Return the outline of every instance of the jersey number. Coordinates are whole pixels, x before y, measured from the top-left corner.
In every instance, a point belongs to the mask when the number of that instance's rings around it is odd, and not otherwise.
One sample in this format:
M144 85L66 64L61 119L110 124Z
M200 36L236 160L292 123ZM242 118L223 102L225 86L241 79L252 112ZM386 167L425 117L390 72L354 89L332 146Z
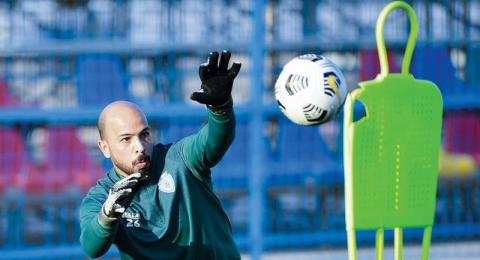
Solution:
M138 219L126 219L127 221L126 227L128 228L131 227L140 227L140 224Z

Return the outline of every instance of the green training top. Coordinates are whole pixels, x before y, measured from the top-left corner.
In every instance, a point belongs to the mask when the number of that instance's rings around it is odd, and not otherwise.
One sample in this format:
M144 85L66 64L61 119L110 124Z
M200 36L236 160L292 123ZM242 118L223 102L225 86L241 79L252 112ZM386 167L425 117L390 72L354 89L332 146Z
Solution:
M98 215L111 187L123 177L113 169L90 190L82 202L80 213L81 236L79 241L89 257L99 257L107 252L112 243L117 246L123 259L241 259L233 239L229 220L212 188L210 169L221 159L233 140L235 132L235 118L232 110L224 115L218 115L209 111L208 123L196 134L184 138L176 143L168 145L157 144L153 150L150 177L147 183L138 190L130 206L118 221L109 229L102 227L98 221Z

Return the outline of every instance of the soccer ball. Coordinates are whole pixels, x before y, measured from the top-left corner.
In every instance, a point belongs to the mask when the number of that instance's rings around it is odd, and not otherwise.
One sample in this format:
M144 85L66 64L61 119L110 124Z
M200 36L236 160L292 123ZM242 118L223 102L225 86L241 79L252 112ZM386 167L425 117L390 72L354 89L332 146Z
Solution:
M302 125L318 125L329 121L335 116L345 102L347 91L345 79L339 68L330 60L323 56L312 54L306 54L297 57L288 62L284 67L275 84L275 94L278 105L285 116L295 123Z

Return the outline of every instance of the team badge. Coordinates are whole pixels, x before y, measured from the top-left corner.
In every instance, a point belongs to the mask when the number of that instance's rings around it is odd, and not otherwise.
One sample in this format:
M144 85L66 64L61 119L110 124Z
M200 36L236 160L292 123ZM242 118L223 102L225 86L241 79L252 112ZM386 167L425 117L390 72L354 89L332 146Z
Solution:
M158 184L159 190L165 193L171 193L175 192L175 183L173 178L171 174L166 171L165 172L164 171L160 177L160 180Z

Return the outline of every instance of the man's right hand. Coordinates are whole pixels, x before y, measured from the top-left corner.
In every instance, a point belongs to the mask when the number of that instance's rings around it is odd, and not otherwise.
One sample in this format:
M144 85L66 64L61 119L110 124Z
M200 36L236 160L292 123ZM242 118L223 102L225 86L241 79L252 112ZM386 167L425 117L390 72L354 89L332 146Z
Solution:
M145 177L144 174L138 173L134 173L114 184L114 186L110 189L109 194L107 198L102 207L101 211L99 215L99 222L102 226L107 227L111 227L113 223L122 215L129 206L132 200L136 189L138 185L142 184Z
M221 54L219 61L219 52L211 52L208 58L208 62L199 66L199 74L201 81L201 87L202 91L192 93L191 99L206 105L215 112L223 113L225 109L231 107L232 103L231 93L234 80L241 68L241 63L233 63L230 69L228 69L229 61L232 54L228 51L224 50Z

